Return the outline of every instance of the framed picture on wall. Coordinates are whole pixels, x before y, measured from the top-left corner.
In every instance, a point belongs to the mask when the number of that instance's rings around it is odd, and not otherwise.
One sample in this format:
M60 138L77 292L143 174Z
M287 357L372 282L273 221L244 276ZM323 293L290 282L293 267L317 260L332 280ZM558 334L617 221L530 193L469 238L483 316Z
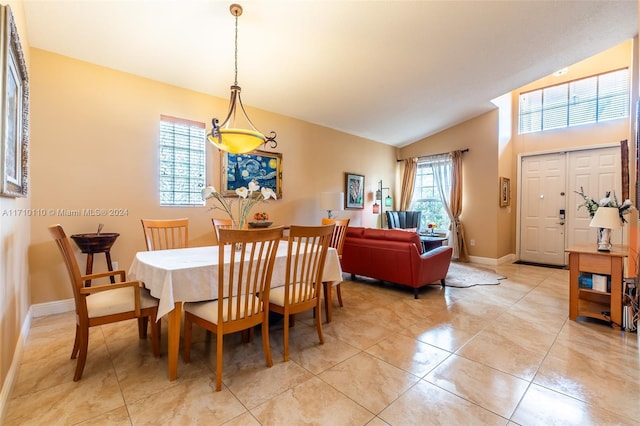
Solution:
M505 177L500 177L500 207L510 206L510 179Z
M364 176L362 175L347 172L345 175L345 209L364 209Z
M279 200L282 196L282 154L278 153L263 151L253 151L253 152L241 154L235 154L223 152L221 158L221 177L222 195L226 197L233 197L238 195L234 191L241 187L247 187L250 181L254 180L262 187L271 188L275 193Z
M17 30L10 7L2 5L0 9L0 65L1 69L0 88L1 97L0 128L0 173L2 177L2 183L0 187L0 195L8 197L26 197L28 184L28 154L27 150L29 130L28 110L29 94L27 69Z

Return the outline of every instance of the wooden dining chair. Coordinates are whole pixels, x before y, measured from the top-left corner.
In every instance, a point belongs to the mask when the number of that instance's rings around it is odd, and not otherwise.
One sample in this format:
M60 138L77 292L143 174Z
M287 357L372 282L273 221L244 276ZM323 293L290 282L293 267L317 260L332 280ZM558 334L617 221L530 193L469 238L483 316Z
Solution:
M141 219L146 245L148 251L169 249L184 248L188 247L188 218L180 219L158 220L146 219Z
M291 226L289 232L288 248L285 285L271 289L269 300L269 310L284 315L284 362L289 360L289 327L292 316L311 309L315 309L315 322L320 344L324 343L321 324L320 289L325 260L335 224L317 226Z
M74 297L76 312L76 334L71 359L78 358L73 381L81 380L87 357L89 332L91 327L137 318L140 338L145 340L147 333L147 320L151 325L151 335L152 347L154 356L159 357L160 353L160 323L156 322L158 307L158 300L152 297L147 290L143 288L141 281L126 281L125 271L121 270L98 273L82 276L69 239L60 224L49 226L49 232L55 240L64 260L69 275ZM84 287L85 280L119 276L120 282L95 285Z
M228 218L212 218L212 222L217 240L218 242L219 240L219 233L218 231L220 226L225 226L230 227L233 223L232 219Z
M262 342L267 366L273 366L269 343L269 312L268 308L271 279L277 250L282 234L282 227L251 230L243 230L223 228L219 229L218 280L218 295L225 295L222 300L184 303L184 342L183 359L185 363L190 362L190 357L193 323L216 334L216 390L220 392L222 384L223 352L223 335L251 329L257 325L262 324Z
M331 238L330 247L334 248L337 250L340 261L342 260L342 253L348 225L349 225L350 219L322 218L322 225L331 224L336 224ZM323 289L325 304L325 311L327 322L331 322L331 308L329 301L330 300L329 293L331 290L329 283L323 281ZM338 300L340 308L343 304L341 292L341 283L337 283L335 286Z

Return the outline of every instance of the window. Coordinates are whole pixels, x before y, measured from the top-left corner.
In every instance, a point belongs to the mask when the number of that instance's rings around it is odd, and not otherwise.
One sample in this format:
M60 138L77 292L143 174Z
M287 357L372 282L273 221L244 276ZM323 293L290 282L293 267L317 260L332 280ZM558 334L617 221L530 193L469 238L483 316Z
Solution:
M204 202L201 195L201 191L205 184L205 124L166 116L161 116L159 151L160 149L159 185L160 205L169 206L179 205L188 206L203 206Z
M443 156L435 156L420 161L417 166L414 190L411 206L411 210L421 211L419 230L426 230L429 223L435 223L438 229L449 229L450 219L443 203L444 201L434 175L434 167L441 165L448 166L449 174L451 169L451 162L450 158L447 154L445 159ZM450 191L449 184L445 183L443 190L448 194Z
M627 68L615 71L540 89L530 92L520 94L519 109L519 134L542 131L627 117L629 112L629 74Z

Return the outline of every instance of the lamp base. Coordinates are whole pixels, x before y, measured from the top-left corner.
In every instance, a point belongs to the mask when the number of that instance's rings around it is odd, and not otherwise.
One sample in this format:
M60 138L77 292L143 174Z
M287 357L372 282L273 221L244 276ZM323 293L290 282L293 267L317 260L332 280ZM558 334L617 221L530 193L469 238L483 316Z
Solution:
M607 228L598 228L597 232L598 238L598 246L597 250L601 252L609 252L612 246L610 240L611 229Z

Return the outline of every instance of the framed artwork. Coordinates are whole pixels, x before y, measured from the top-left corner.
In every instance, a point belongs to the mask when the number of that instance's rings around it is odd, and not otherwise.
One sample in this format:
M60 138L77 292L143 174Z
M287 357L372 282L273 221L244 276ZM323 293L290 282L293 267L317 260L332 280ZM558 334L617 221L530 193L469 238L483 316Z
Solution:
M510 206L510 179L505 177L500 177L500 207Z
M2 177L2 184L0 188L0 195L7 197L26 197L28 192L28 150L29 121L28 112L29 94L27 70L19 38L10 7L2 5L0 9L0 66L1 70L0 87L1 98L0 133L0 173Z
M364 209L364 176L362 175L347 172L345 175L345 209Z
M279 200L282 196L282 154L263 151L253 151L253 152L241 154L234 154L226 152L222 152L221 161L221 194L226 197L237 197L235 190L241 187L247 187L250 181L255 180L262 187L271 188L275 193Z

